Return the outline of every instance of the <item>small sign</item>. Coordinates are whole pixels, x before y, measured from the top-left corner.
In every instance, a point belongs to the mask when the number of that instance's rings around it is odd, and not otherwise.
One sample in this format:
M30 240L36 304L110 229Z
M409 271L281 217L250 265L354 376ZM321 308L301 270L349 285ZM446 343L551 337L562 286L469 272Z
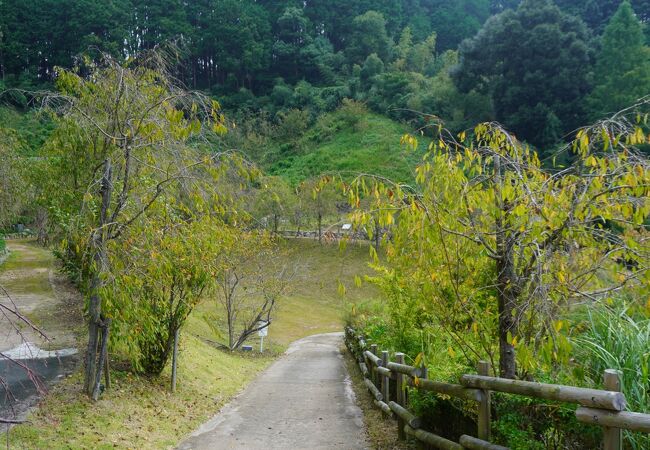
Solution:
M268 335L268 328L269 326L268 322L259 322L259 326L263 326L264 327L258 330L258 336L260 337L264 337Z
M350 231L352 228L352 224L347 223L342 225L342 231Z

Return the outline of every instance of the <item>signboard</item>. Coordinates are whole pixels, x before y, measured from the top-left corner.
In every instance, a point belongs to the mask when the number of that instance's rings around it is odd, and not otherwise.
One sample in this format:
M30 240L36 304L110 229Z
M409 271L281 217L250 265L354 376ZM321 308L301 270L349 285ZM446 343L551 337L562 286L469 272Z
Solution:
M262 328L258 330L258 335L260 338L260 354L261 352L262 354L263 350L264 337L268 335L269 322L265 321L259 321L257 325L264 328Z
M258 331L258 336L260 337L264 337L268 335L268 322L258 322L258 326L264 326L264 328L262 328L259 330Z

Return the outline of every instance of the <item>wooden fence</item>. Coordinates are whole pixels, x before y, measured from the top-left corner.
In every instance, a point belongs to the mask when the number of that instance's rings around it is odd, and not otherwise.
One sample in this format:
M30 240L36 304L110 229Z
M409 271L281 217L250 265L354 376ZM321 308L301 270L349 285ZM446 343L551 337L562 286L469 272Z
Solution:
M33 232L31 231L25 231L23 232L19 232L0 235L0 238L7 240L22 239L26 238L33 237L35 236Z
M650 414L626 412L626 401L621 389L620 372L609 369L604 372L604 385L608 390L593 389L507 379L489 376L490 364L484 361L478 362L477 373L462 375L458 384L443 383L427 379L427 369L405 365L403 353L395 353L392 362L387 351L379 351L376 344L368 345L363 337L350 328L345 328L345 345L356 358L368 389L374 397L374 404L385 413L397 419L397 432L400 439L405 439L408 434L421 443L430 445L435 448L457 450L469 449L508 450L501 446L490 443L491 421L491 391L513 394L548 400L577 404L576 417L579 422L602 426L604 430L603 450L622 450L622 429L650 433ZM408 410L406 386L422 390L478 402L477 437L462 435L457 443L422 429L422 420ZM389 398L393 390L396 394L394 399Z

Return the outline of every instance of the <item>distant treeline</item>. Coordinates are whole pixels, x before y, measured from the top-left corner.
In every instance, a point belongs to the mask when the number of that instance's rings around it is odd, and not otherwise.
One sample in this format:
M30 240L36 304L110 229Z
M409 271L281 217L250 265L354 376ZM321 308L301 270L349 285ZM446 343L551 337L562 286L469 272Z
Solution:
M0 73L4 86L32 87L53 80L56 66L71 68L84 53L100 50L124 58L173 39L183 51L180 77L189 87L210 91L232 109L248 109L276 114L293 108L310 110L314 116L338 106L344 97L367 102L374 109L404 120L404 110L416 109L444 118L452 129L480 120L497 119L513 129L517 134L538 145L548 145L588 118L589 108L582 102L592 89L592 74L600 46L600 36L621 3L617 0L557 0L555 5L549 0L479 0L270 0L264 1L242 0L14 0L0 2ZM639 23L644 24L650 17L650 0L634 0L631 4ZM509 73L510 67L501 63L504 56L515 61L520 73ZM537 91L520 87L521 83L541 85ZM538 125L536 133L526 133L532 119ZM455 76L453 88L443 78L450 72ZM509 32L500 34L498 29L507 23ZM526 105L520 112L513 103ZM498 38L496 51L490 39ZM648 56L634 56L640 62ZM430 83L438 75L437 85Z

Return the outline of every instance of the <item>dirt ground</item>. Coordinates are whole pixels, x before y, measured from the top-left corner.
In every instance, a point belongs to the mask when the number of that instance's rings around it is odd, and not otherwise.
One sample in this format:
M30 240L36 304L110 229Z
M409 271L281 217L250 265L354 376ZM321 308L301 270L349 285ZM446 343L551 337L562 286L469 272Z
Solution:
M0 314L0 351L11 349L21 344L23 339L33 343L46 350L53 350L77 346L77 333L82 322L81 310L83 305L79 294L56 268L56 264L52 253L32 240L11 240L6 243L10 253L8 257L0 266L0 285L8 292L10 299L0 291L0 303L10 306L12 299L19 311L27 317L46 334L48 340L44 340L33 330L23 324L16 324L21 332L17 331L6 315Z

